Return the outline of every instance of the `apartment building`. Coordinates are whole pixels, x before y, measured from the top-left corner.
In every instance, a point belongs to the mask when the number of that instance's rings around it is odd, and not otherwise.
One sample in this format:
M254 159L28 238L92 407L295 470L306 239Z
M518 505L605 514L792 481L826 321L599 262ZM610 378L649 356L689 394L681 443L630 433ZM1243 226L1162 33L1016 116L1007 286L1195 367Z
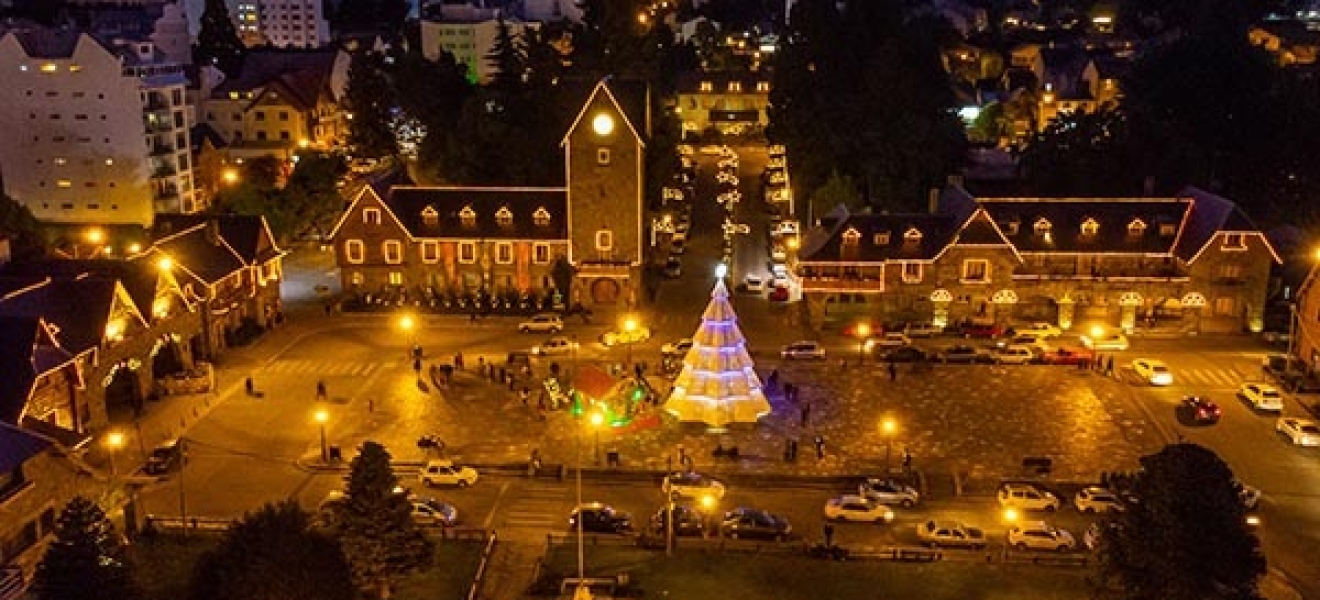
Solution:
M329 27L322 10L322 0L249 0L244 4L256 5L259 36L266 42L278 48L318 48L328 44L330 40Z
M469 81L486 84L499 71L488 58L494 48L499 28L497 12L474 13L475 19L446 19L441 21L425 20L421 22L422 53L430 60L436 60L445 52L451 53L457 62L467 66ZM540 23L506 19L505 23L514 39L521 37L528 28L540 28Z
M118 42L112 45L79 30L15 29L0 37L0 71L7 74L9 83L0 92L0 125L9 135L9 143L0 146L0 168L6 193L29 208L40 221L59 224L150 225L156 213L192 213L203 209L194 196L188 134L192 119L185 98L186 80L182 64L165 58L151 42Z

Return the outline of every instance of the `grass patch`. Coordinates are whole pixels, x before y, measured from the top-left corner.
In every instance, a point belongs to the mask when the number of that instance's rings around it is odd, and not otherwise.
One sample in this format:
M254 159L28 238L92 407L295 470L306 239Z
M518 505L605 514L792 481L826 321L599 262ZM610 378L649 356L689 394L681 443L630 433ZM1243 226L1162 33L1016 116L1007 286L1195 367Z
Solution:
M393 597L397 600L431 600L439 598L465 598L480 561L481 553L484 548L484 542L443 540L437 542L434 560L430 568L402 579L395 588Z
M1087 579L1091 570L1027 565L950 562L916 564L883 562L835 562L796 556L729 554L683 551L668 559L662 553L632 547L587 547L586 552L587 577L609 577L628 572L635 598L681 598L687 600L798 600L804 598L828 598L834 600L911 600L1086 600L1092 597L1093 587ZM576 575L576 556L574 546L558 546L549 553L534 591L555 595L562 577Z

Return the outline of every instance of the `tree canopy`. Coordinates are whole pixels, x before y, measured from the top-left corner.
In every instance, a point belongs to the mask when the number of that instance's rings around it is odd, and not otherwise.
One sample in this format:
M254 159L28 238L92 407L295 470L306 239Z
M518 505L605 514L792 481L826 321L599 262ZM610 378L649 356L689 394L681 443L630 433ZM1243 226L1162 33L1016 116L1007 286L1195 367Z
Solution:
M196 564L190 584L189 600L302 600L310 598L321 600L354 600L357 596L346 558L336 540L313 527L311 517L295 501L288 500L275 504L267 504L255 512L248 513L227 532L218 546L202 555Z
M100 507L88 498L76 496L63 508L56 523L54 538L36 569L34 587L41 600L133 600L139 597L120 537Z
M264 215L276 239L287 241L310 232L325 233L334 217L344 208L344 200L335 184L347 171L343 156L317 152L302 152L292 172L285 178L283 160L272 156L254 158L244 162L238 183L221 190L214 199L212 210L220 214Z
M411 518L411 505L405 494L397 490L399 484L390 462L392 457L383 446L375 442L365 441L352 461L347 481L346 501L336 506L336 531L350 564L354 580L364 589L387 590L398 577L411 572L427 562L431 556L432 546Z
M196 64L212 64L230 77L237 76L242 65L245 52L245 47L238 35L230 16L225 0L206 0L201 18L193 59Z
M383 55L371 51L359 50L352 55L348 72L348 82L345 94L345 103L350 115L348 142L354 156L376 158L396 155L399 149L391 126L394 116L395 96L389 79L385 72Z
M1133 600L1257 600L1257 583L1267 568L1256 537L1248 528L1239 485L1228 466L1212 451L1196 444L1178 443L1141 459L1142 470L1137 474L1131 488L1137 499L1116 517L1115 525L1104 530L1100 552L1103 576L1121 589L1123 597Z

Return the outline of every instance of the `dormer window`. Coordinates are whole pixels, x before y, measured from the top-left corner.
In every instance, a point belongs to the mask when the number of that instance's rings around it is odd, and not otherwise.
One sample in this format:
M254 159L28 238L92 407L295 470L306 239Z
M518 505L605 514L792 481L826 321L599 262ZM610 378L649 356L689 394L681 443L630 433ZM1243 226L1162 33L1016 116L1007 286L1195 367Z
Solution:
M878 232L873 235L873 244L877 246L888 246L890 242L890 232Z
M860 232L854 228L850 228L843 233L843 243L850 246L857 245L861 236Z
M757 82L756 89L759 92L770 92L770 83L765 81Z
M708 81L703 81L700 83L699 90L702 92L709 92L713 91L713 84Z
M363 220L365 224L372 225L380 225L381 221L381 211L377 208L365 208L363 211Z
M1085 236L1092 236L1097 234L1099 225L1097 221L1093 218L1088 217L1081 225L1081 234Z
M1013 220L1002 223L1001 225L1004 231L1005 235L1014 236L1018 234L1020 226L1020 222L1016 220Z
M1048 235L1052 230L1052 224L1046 218L1040 218L1033 225L1035 233L1038 235Z
M923 235L916 227L910 227L904 234L905 243L916 243L921 241Z
M1224 233L1222 239L1222 248L1229 250L1243 250L1247 249L1247 245L1245 235L1240 233Z
M424 225L431 227L438 225L439 213L432 206L428 205L420 213Z
M459 215L462 226L468 228L475 227L477 215L470 205L466 205L460 210Z
M1129 236L1142 236L1147 226L1140 218L1134 218L1133 221L1128 224L1127 229Z
M1169 223L1161 223L1159 229L1160 235L1164 237L1173 237L1176 233L1176 225Z
M546 227L550 225L551 215L544 207L538 207L533 214L533 218L534 224L538 227Z
M508 227L512 225L513 221L513 215L507 206L503 206L495 213L497 224L501 227Z
M741 83L736 81L732 81L734 82L729 82L728 87L728 92L741 92L742 88Z

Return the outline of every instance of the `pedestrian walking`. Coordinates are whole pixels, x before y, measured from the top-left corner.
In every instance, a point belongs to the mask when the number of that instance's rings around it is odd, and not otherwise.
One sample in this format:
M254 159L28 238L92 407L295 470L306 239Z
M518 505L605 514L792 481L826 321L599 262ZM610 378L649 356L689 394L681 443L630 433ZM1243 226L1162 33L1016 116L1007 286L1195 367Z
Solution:
M833 538L835 531L833 524L827 521L823 527L823 532L825 545L828 549L833 547Z
M420 358L414 358L413 363L413 369L420 377L420 373L422 366L422 362Z
M317 398L319 401L323 401L327 399L327 389L325 383L322 381L318 380L316 387Z
M910 478L913 457L908 448L905 447L903 451L902 460L902 465L905 476Z
M784 461L787 462L791 461L793 458L793 448L791 439L786 438L785 441L784 454Z
M255 386L253 378L250 376L248 376L245 381L245 387L246 393L249 397L255 395Z
M454 356L454 365L456 369L460 370L464 370L464 360L462 352L457 352Z
M785 400L789 402L794 402L794 397L795 389L792 383L784 382L783 386L784 396Z
M1105 370L1105 375L1111 377L1114 375L1114 363L1112 355L1107 359Z
M779 373L777 369L773 369L767 377L766 381L766 385L768 389L773 391L777 388L779 377ZM787 384L785 388L787 391Z
M890 380L892 382L896 381L897 377L897 369L896 364L892 361L890 361L887 367Z
M825 455L824 450L824 441L822 436L816 435L813 441L815 446L818 459L823 459Z
M800 411L800 427L807 427L809 422L811 407L809 404L803 404L803 405Z

